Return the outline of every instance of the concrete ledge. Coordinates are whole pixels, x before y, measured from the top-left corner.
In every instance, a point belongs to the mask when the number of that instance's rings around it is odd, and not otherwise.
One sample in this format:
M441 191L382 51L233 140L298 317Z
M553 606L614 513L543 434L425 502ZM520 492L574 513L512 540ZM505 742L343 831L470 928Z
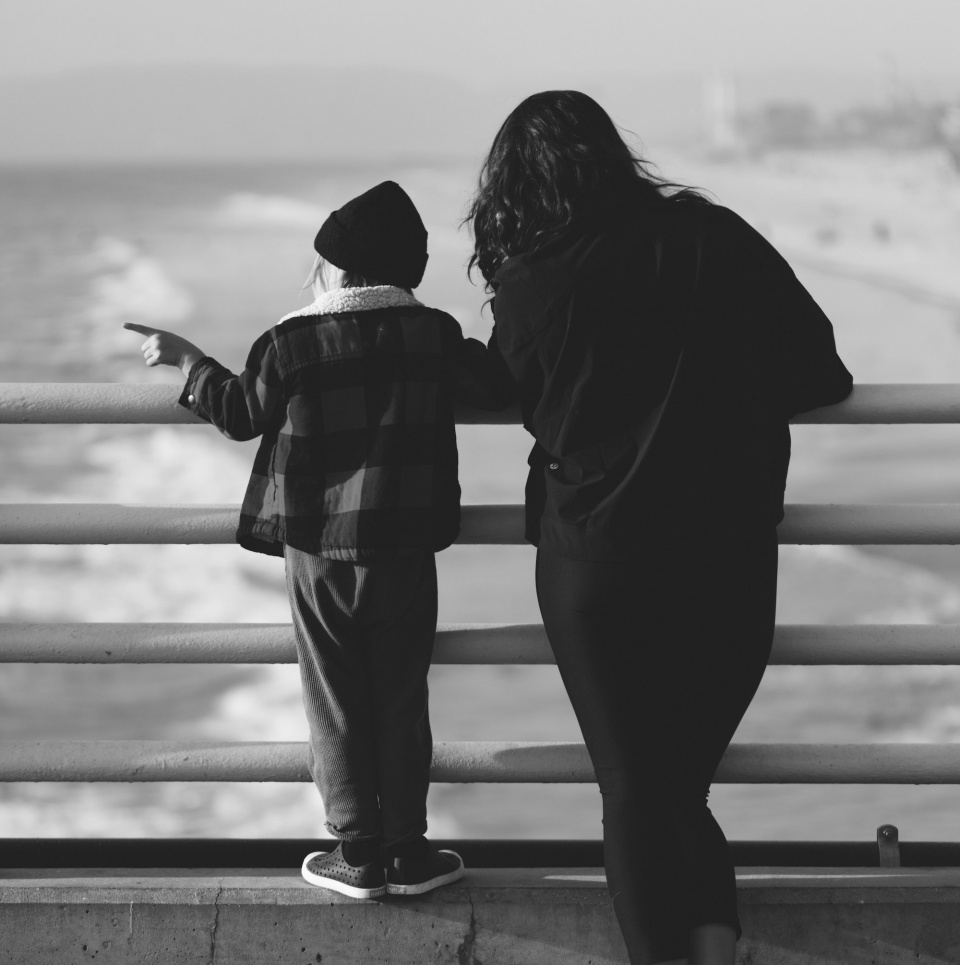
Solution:
M389 897L381 901L356 901L308 885L292 870L82 871L44 869L0 872L0 962L21 965L92 962L203 965L388 963L396 965L430 962L458 965L611 964L627 961L600 870L586 869L492 869L471 871L462 882L420 898ZM741 965L816 965L960 962L960 869L742 869L738 875L745 937L738 948Z

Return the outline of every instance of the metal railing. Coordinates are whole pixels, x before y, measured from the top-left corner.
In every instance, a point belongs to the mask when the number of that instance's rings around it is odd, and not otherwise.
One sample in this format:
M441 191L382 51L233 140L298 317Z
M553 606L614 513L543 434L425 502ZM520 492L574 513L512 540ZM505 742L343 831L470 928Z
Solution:
M309 781L306 744L273 742L67 741L0 741L0 781ZM294 663L296 658L289 624L40 624L0 623L0 662L85 663ZM810 744L731 744L715 779L726 783L960 783L960 744ZM108 504L0 504L0 543L233 543L238 511L236 506L143 506ZM960 626L891 625L778 626L772 658L773 664L836 665L960 664ZM175 403L179 391L169 386L94 384L0 384L0 423L189 423L198 421ZM856 505L792 504L779 531L780 543L827 544L960 544L960 505ZM442 782L589 782L595 779L583 744L531 742L449 742L436 744L432 778ZM803 415L796 422L826 424L960 423L960 385L859 385L844 403ZM434 662L449 664L549 664L553 658L540 625L458 625L439 628ZM464 506L461 544L522 544L521 506ZM516 412L493 414L463 411L457 418L462 423L516 423Z

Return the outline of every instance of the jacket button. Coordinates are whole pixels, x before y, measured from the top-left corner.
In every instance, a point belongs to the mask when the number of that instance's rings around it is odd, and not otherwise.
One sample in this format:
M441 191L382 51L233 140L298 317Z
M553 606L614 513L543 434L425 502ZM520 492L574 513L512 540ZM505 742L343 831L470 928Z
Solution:
M559 469L559 463L555 462L551 463L550 463L549 467L551 470L555 470Z
M187 398L188 403L192 404L196 402L196 398L193 394L189 394Z

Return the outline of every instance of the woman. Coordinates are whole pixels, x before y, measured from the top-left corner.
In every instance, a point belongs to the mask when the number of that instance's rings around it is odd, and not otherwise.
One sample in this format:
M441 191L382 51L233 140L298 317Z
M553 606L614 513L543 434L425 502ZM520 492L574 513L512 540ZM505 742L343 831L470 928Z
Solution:
M493 142L468 216L476 242L470 267L479 269L495 299L492 348L499 350L519 387L524 425L535 438L526 493L527 538L537 546L537 591L546 631L585 738L603 798L604 848L609 890L632 962L732 963L739 931L733 867L726 840L706 805L713 774L764 673L774 630L778 541L790 445L788 419L799 412L840 401L851 391L852 379L837 355L831 324L775 250L733 212L658 177L626 145L608 115L590 97L576 91L549 91L527 98L508 116Z

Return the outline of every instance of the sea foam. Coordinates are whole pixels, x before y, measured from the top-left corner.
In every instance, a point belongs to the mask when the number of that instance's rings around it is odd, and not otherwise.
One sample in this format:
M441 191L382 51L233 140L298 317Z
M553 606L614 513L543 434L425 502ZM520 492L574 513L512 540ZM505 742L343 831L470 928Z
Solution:
M125 321L147 324L163 324L182 321L190 316L194 308L194 300L184 288L173 281L158 261L144 253L133 244L120 238L104 237L98 241L89 263L97 271L90 283L90 301L85 314L95 325L118 326Z
M163 329L182 326L189 321L195 310L195 300L187 289L172 278L162 263L131 242L115 236L104 236L97 240L91 251L79 260L80 269L89 276L86 294L76 310L63 318L58 325L57 338L47 346L48 361L54 365L87 363L92 371L102 371L103 364L135 356L140 343L136 335L124 330L121 324L128 322Z

